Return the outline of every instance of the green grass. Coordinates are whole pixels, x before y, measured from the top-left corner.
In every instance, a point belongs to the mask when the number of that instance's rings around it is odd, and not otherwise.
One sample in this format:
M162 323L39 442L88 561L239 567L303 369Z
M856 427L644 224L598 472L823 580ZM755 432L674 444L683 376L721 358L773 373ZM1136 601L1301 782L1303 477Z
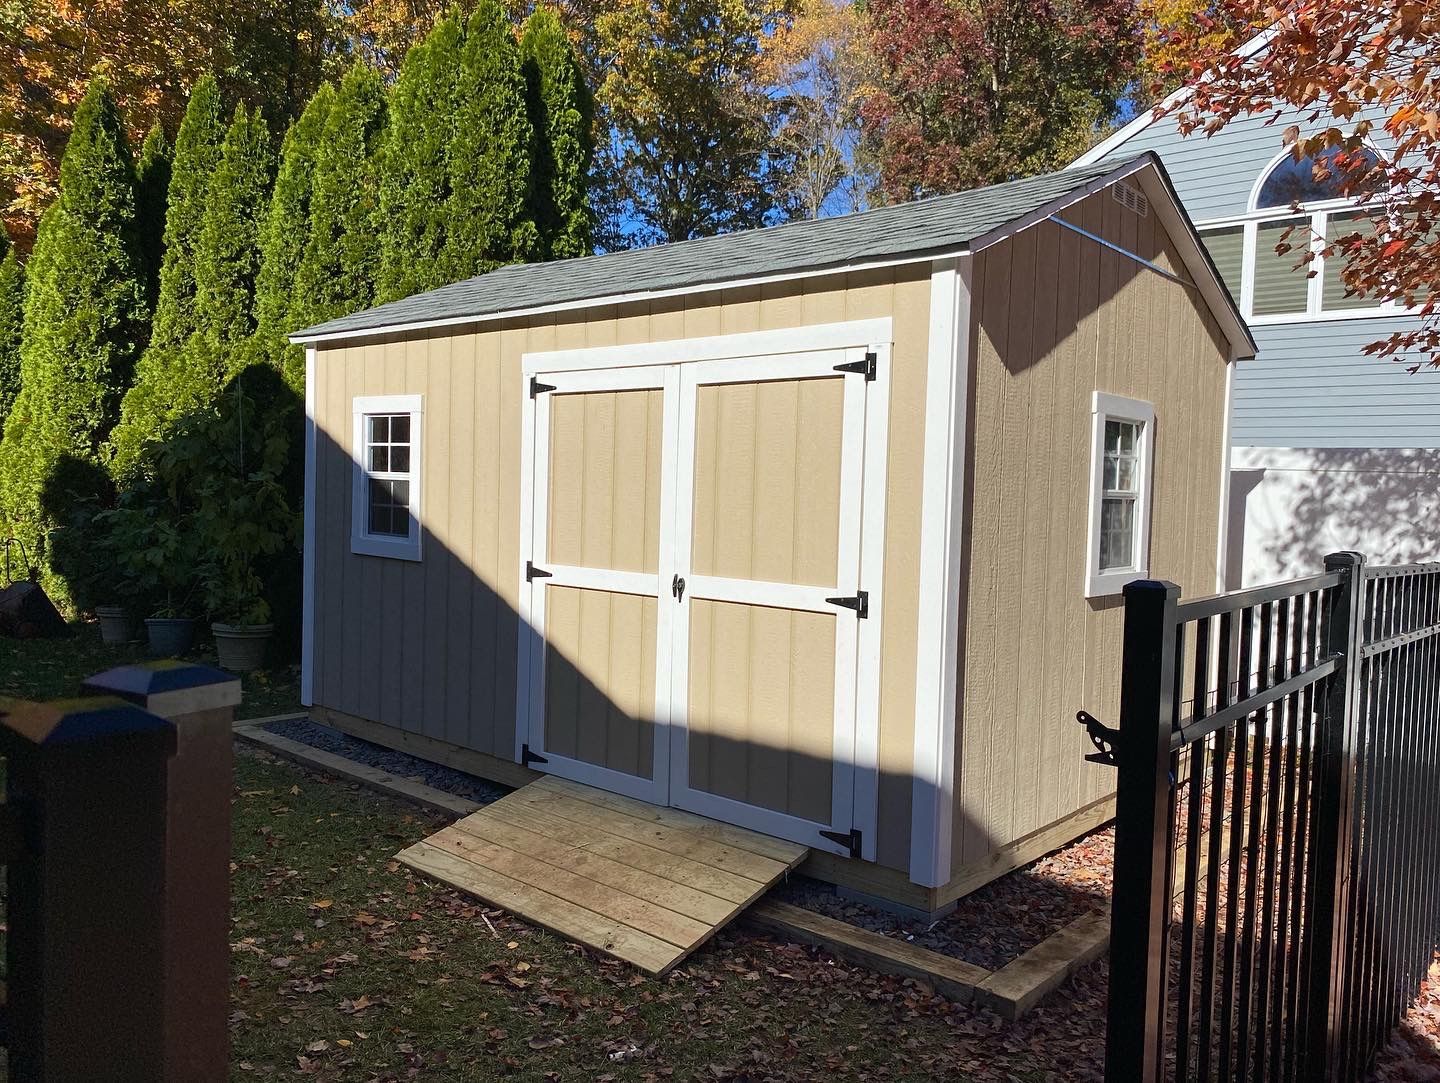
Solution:
M673 1080L916 1080L1032 1081L1084 1078L1103 1042L1103 986L1066 989L1052 1013L1043 1009L1016 1026L934 997L924 987L845 966L823 955L737 930L723 931L664 980L650 979L414 873L394 860L396 852L444 825L441 817L237 744L233 803L232 980L232 1080L291 1079L377 1083L412 1079L451 1083L497 1079L655 1082ZM35 697L71 694L85 675L140 656L138 650L105 648L92 628L59 643L0 641L0 692ZM248 715L276 713L294 704L293 675L287 672L247 680Z
M53 699L79 695L82 680L118 665L145 661L148 657L141 642L112 647L102 642L95 622L74 622L70 638L21 640L0 638L0 695L31 699ZM242 675L243 701L238 717L260 717L299 710L298 667L284 666ZM218 664L211 643L203 640L187 658L212 665Z

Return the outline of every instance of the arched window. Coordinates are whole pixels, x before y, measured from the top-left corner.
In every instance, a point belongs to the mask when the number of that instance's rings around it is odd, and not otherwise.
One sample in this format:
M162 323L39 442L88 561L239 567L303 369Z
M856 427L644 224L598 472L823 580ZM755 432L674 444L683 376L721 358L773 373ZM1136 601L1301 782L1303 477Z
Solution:
M1280 322L1297 319L1337 318L1344 314L1372 314L1388 309L1370 298L1344 295L1343 256L1315 257L1306 265L1301 262L1307 248L1317 252L1337 238L1369 227L1368 215L1360 209L1377 190L1370 170L1379 162L1375 152L1363 147L1350 152L1334 146L1315 157L1295 158L1286 151L1273 160L1255 181L1249 211L1240 219L1201 230L1202 237L1224 279L1251 322Z
M1373 188L1368 181L1369 172L1378 162L1377 156L1366 147L1349 153L1339 147L1331 147L1321 153L1318 158L1307 156L1297 159L1287 153L1275 162L1257 189L1254 204L1256 209L1290 209L1293 205L1364 196Z

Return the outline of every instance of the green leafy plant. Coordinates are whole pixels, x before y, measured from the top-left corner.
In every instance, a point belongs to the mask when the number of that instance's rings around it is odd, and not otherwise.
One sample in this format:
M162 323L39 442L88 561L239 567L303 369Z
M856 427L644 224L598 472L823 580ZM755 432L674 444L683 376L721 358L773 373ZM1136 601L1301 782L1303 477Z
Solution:
M262 563L297 545L301 522L287 498L287 473L291 467L293 396L276 370L260 363L243 371L226 386L214 410L192 415L173 437L153 450L158 479L172 502L184 502L184 523L197 551L193 572L206 609L213 621L253 625L268 623L272 609L264 594Z
M97 516L105 535L103 546L108 552L122 588L142 613L156 618L190 617L197 588L198 544L184 514L174 504L162 484L143 478L124 490L117 499L115 507Z

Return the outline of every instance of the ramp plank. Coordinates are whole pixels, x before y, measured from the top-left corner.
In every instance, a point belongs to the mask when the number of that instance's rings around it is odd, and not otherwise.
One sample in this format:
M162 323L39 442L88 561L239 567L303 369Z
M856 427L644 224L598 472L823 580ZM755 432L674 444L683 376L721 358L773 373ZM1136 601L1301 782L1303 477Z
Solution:
M408 866L504 908L525 919L657 975L665 973L747 907L810 853L807 847L547 776L464 818L396 855Z

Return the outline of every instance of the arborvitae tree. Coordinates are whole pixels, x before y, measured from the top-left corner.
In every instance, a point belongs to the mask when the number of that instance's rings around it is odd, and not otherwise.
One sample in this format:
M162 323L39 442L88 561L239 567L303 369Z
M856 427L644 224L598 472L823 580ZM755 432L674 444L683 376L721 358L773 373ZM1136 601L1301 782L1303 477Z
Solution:
M539 248L538 231L531 215L531 157L533 134L519 52L508 15L496 0L481 0L467 23L455 125L449 165L451 197L447 208L447 278L451 280L475 275L502 263L531 259Z
M23 313L24 287L24 273L5 230L0 228L0 299L0 438L3 438L4 422L18 393L20 385L20 349Z
M289 315L294 281L309 235L315 154L335 95L331 84L323 84L285 137L279 169L270 204L261 232L262 265L256 282L256 313L255 358L282 368L293 391L303 392L303 347L288 345L284 336L296 329Z
M595 151L593 132L594 101L558 13L550 7L537 7L525 24L520 46L529 94L531 119L535 130L533 216L539 231L541 258L564 258L592 254L594 217L590 204L588 180Z
M237 107L223 144L221 158L211 184L195 255L197 330L220 347L249 338L255 327L255 287L260 264L260 223L270 199L273 153L268 129L258 109L250 113L242 103Z
M176 138L164 237L164 252L151 343L154 348L181 345L196 328L194 252L201 229L209 186L220 159L221 145L225 131L218 85L214 77L207 74L195 84Z
M152 312L157 301L160 270L163 259L167 201L172 169L169 144L158 120L150 128L143 143L136 163L137 199L142 256L144 261L147 302Z
M368 307L374 300L379 253L375 240L378 214L378 175L376 152L384 136L387 112L383 84L378 72L359 62L347 71L337 89L316 154L313 181L310 235L295 278L290 315L297 329Z
M389 126L381 157L382 258L377 300L391 300L443 285L465 274L454 275L445 263L451 193L449 167L451 146L454 139L465 31L458 13L444 16L427 36L408 51L389 98Z
M32 259L30 284L26 292L21 353L21 389L0 447L0 477L9 529L35 553L50 524L42 508L54 506L57 478L51 475L63 462L102 464L122 393L129 382L147 319L137 216L134 166L122 119L103 77L95 78L78 108L61 166L59 195L44 217Z

